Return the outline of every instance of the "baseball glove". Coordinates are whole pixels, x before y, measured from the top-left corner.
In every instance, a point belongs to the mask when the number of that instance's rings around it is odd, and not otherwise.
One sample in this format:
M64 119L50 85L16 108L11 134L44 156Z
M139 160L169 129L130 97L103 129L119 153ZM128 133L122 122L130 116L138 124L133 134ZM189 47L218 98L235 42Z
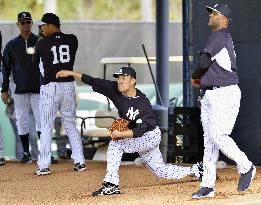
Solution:
M128 129L128 127L129 121L125 119L122 118L115 120L112 124L111 128L109 128L110 135L114 130L122 131Z

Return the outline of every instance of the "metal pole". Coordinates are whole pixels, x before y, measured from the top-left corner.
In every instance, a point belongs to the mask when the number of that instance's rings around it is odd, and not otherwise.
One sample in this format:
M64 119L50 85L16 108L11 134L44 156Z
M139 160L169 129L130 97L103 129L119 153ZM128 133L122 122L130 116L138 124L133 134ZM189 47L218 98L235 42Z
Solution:
M156 3L156 60L156 76L157 82L163 103L164 106L168 107L169 103L169 49L169 13L168 0L157 0ZM157 96L157 104L161 103L160 102L159 98Z
M168 0L156 0L156 81L158 85L159 90L163 105L159 106L160 100L157 96L157 106L154 110L156 114L156 118L158 122L157 122L161 130L161 137L160 150L162 154L163 159L166 163L167 159L168 139L168 117L169 95L169 46L168 48L169 42L169 21Z
M183 107L189 107L190 105L190 84L189 65L189 0L182 0L183 18Z

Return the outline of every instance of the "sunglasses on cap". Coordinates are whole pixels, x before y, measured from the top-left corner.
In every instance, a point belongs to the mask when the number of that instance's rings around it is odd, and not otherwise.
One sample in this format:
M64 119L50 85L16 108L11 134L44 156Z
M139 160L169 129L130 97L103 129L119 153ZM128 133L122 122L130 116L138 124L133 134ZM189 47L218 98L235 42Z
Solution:
M32 21L20 21L19 23L22 25L29 24L31 24Z

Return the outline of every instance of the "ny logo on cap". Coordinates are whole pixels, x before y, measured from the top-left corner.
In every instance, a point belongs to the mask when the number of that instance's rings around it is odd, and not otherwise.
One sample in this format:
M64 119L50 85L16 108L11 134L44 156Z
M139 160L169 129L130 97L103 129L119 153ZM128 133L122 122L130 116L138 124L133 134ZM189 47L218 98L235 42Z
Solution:
M122 68L120 68L118 72L120 73L124 73L122 71Z
M22 13L23 18L25 18L26 17L26 13Z

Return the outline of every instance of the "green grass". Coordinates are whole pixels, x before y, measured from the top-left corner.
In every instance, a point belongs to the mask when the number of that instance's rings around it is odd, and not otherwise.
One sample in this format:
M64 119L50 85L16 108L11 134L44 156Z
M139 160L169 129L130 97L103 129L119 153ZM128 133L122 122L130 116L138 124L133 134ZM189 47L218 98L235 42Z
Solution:
M57 0L57 13L61 18L63 20L132 20L136 21L141 19L140 11L140 0ZM0 20L17 20L17 14L23 11L27 11L31 12L33 19L40 19L43 14L44 0L0 0ZM181 21L182 19L182 0L169 0L169 16L170 20ZM153 14L155 19L155 4L155 0L153 0Z

